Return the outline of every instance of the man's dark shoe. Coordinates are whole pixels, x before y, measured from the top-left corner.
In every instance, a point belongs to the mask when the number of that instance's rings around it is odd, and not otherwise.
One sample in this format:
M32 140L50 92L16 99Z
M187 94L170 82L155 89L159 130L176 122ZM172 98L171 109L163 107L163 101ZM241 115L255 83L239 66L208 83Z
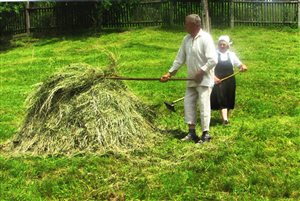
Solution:
M180 140L183 141L194 141L196 144L199 140L199 137L197 135L193 135L190 133L188 133L187 136L186 136Z
M211 136L210 136L208 131L204 131L200 139L197 143L197 144L201 144L205 142L209 142L211 140Z

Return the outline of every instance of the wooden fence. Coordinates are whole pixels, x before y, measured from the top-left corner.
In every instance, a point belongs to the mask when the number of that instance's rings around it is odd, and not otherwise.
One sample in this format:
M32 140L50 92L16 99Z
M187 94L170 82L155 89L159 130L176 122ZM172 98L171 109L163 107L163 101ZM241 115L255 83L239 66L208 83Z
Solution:
M102 18L102 23L101 23L103 27L115 27L113 28L121 27L144 26L153 26L162 25L168 23L170 14L169 15L170 9L170 5L169 1L154 1L152 2L147 2L136 4L123 4L113 3L109 9L103 11Z
M299 20L300 16L300 1L263 1L265 2L259 1L233 1L229 4L231 4L231 10L233 14L231 17L231 26L242 25L262 26L271 25L283 25L299 27L300 28Z
M25 13L26 12L22 11L18 13L11 12L9 13L3 13L1 14L0 27L0 35L5 34L17 34L26 32Z
M89 6L85 6L86 9L82 9L82 5L78 4L74 6L64 6L50 7L36 8L32 8L26 9L29 11L30 21L30 28L32 31L39 30L47 31L50 29L69 29L84 28L88 28L93 25L93 20L90 14Z
M228 0L226 1L210 0L208 2L210 16L212 27L245 26L255 26L278 25L298 27L300 28L300 0L296 1L246 1ZM192 13L196 13L202 16L203 10L201 1L176 0L178 1L165 1L147 2L134 5L121 6L119 5L113 6L108 10L103 13L103 27L121 27L132 26L155 25L162 25L169 24L182 25L184 21L184 17L188 14Z
M168 25L176 24L177 25L182 25L184 21L185 16L189 13L196 13L201 14L202 10L202 6L201 1L170 1L166 0L164 1L160 1L144 2L137 4L130 4L126 5L112 4L111 8L103 12L103 20L102 27L124 27L129 26Z
M122 27L172 25L182 25L187 14L196 13L203 16L203 8L200 0L156 0L158 1L147 2L136 4L120 4L114 3L107 9L97 9L94 3L78 3L72 6L64 6L60 5L51 7L41 8L33 8L25 9L19 13L3 13L0 17L0 33L24 33L30 25L30 31L46 31L50 29L61 30L67 29L72 30L83 29L93 27L115 28ZM251 26L270 26L268 25L300 27L300 0L294 1L252 1L230 0L221 1L215 0L209 0L208 3L210 18L212 27L218 27ZM30 17L26 27L26 10Z
M1 13L0 18L0 35L7 34L16 34L30 32L47 32L51 30L60 32L72 30L82 29L89 28L92 26L99 26L99 24L95 18L93 13L94 3L75 2L77 4L67 4L59 3L55 6L47 7L33 7L25 8L17 13L13 12L7 13Z

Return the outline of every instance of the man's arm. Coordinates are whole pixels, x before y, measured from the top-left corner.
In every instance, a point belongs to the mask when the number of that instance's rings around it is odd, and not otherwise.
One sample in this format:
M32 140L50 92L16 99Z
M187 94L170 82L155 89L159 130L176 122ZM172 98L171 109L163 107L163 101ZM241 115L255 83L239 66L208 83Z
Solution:
M162 82L167 82L171 77L172 76L176 74L177 70L176 70L172 72L168 72L161 77L160 80Z
M247 66L240 61L240 60L234 52L232 52L232 57L233 63L236 67L237 65L240 70L240 72L244 72L247 71Z
M204 49L206 58L207 58L207 62L202 66L200 68L195 76L195 78L196 82L200 83L202 81L204 74L215 67L218 61L214 43L212 37L209 35L205 41L203 45L204 45Z
M176 57L174 61L172 66L171 67L168 72L172 75L172 76L176 74L176 73L185 62L186 60L186 53L185 49L187 38L189 36L185 36L182 42L180 49L179 49Z
M185 62L186 60L185 46L186 36L183 41L175 59L172 66L167 73L162 76L160 80L162 82L167 82L171 76L174 76L180 68Z
M218 61L217 56L217 55L214 43L212 37L209 35L207 39L204 44L205 53L206 59L207 57L207 62L204 66L200 67L202 71L207 72L215 67Z

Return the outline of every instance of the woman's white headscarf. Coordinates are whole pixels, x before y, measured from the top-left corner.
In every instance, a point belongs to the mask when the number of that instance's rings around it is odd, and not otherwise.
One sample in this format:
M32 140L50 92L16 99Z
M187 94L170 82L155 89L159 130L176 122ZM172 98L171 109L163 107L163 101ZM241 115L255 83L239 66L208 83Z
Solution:
M230 45L233 43L229 41L231 40L230 39L228 35L223 35L219 37L218 42L223 41L230 47Z

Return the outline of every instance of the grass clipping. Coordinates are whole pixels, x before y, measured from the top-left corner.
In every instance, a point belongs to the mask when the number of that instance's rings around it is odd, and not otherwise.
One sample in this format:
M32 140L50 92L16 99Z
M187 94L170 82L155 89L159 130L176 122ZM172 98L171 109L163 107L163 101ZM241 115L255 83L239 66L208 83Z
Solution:
M37 89L27 98L26 105L28 105L27 112L23 125L14 140L14 150L21 152L30 152L34 154L45 154L49 155L85 153L89 152L126 151L138 149L148 145L152 142L156 135L152 125L145 116L149 115L149 108L142 103L131 93L127 90L125 85L120 81L106 79L100 78L107 73L95 69L83 64L73 64L63 69L63 71L54 75L44 82L38 85Z

